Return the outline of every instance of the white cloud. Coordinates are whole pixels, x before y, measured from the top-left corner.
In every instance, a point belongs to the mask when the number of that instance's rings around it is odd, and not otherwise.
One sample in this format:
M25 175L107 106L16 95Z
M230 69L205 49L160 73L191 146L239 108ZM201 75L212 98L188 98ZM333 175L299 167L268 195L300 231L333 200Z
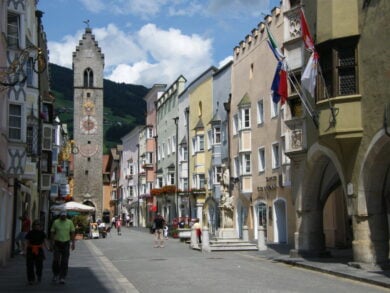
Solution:
M105 56L105 77L117 82L140 84L147 86L151 86L155 83L171 83L182 73L189 81L198 75L212 64L212 40L195 34L191 35L185 35L180 30L172 28L164 31L153 24L144 25L140 30L132 34L124 32L114 25L110 24L105 27L93 29L93 33L101 49ZM72 52L74 52L83 32L79 31L75 36L66 36L59 42L48 42L50 53L50 62L70 68L72 64Z
M80 0L83 5L84 5L86 9L94 13L97 13L104 10L105 8L104 0Z

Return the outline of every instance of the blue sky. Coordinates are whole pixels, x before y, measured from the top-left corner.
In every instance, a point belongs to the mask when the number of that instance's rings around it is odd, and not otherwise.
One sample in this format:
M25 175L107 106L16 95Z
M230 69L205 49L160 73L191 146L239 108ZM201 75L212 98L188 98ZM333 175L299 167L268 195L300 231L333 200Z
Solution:
M149 87L156 83L171 84L181 73L190 81L212 65L219 67L232 58L233 48L250 33L272 8L279 5L280 0L39 0L37 8L44 12L43 23L47 36L50 53L50 62L70 68L72 64L72 54L87 25L83 21L88 20L95 36L105 56L105 78L115 81L143 85Z

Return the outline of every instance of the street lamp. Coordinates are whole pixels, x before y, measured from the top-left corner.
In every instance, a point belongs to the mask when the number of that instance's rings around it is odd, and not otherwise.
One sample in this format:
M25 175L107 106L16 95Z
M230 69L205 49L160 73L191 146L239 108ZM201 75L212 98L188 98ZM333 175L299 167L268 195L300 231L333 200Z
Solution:
M137 156L137 196L137 220L138 230L140 230L140 161L140 145L138 144L136 145L138 153Z
M175 141L176 149L176 154L175 171L175 179L176 185L175 194L176 212L176 218L178 218L178 213L179 215L178 208L178 192L177 194L178 186L178 148L178 123L179 117L176 117L172 119L174 120L176 127L176 143Z

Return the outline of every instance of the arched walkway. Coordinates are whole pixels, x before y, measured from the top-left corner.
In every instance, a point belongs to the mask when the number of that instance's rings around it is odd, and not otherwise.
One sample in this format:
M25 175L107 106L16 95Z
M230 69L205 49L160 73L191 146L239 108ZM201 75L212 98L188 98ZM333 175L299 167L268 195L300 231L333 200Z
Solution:
M356 219L354 223L356 232L355 235L355 240L353 244L356 261L372 263L378 264L388 262L389 258L389 231L390 227L389 223L390 213L390 139L381 130L373 139L367 150L362 166L360 175Z
M326 251L326 247L336 247L339 239L343 239L344 245L348 245L347 240L352 241L347 236L349 222L346 208L343 184L344 183L342 169L335 154L329 150L319 145L314 145L308 155L308 162L304 172L305 176L302 186L302 192L297 203L297 216L298 230L297 249L300 254L318 255L322 254Z

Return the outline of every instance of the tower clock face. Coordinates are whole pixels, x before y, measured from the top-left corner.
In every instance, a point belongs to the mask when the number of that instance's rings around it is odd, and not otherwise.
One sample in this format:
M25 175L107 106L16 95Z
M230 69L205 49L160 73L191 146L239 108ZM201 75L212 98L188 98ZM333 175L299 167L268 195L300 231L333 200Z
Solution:
M81 119L80 126L82 133L87 134L95 134L97 130L97 122L95 118L91 116L86 116Z

